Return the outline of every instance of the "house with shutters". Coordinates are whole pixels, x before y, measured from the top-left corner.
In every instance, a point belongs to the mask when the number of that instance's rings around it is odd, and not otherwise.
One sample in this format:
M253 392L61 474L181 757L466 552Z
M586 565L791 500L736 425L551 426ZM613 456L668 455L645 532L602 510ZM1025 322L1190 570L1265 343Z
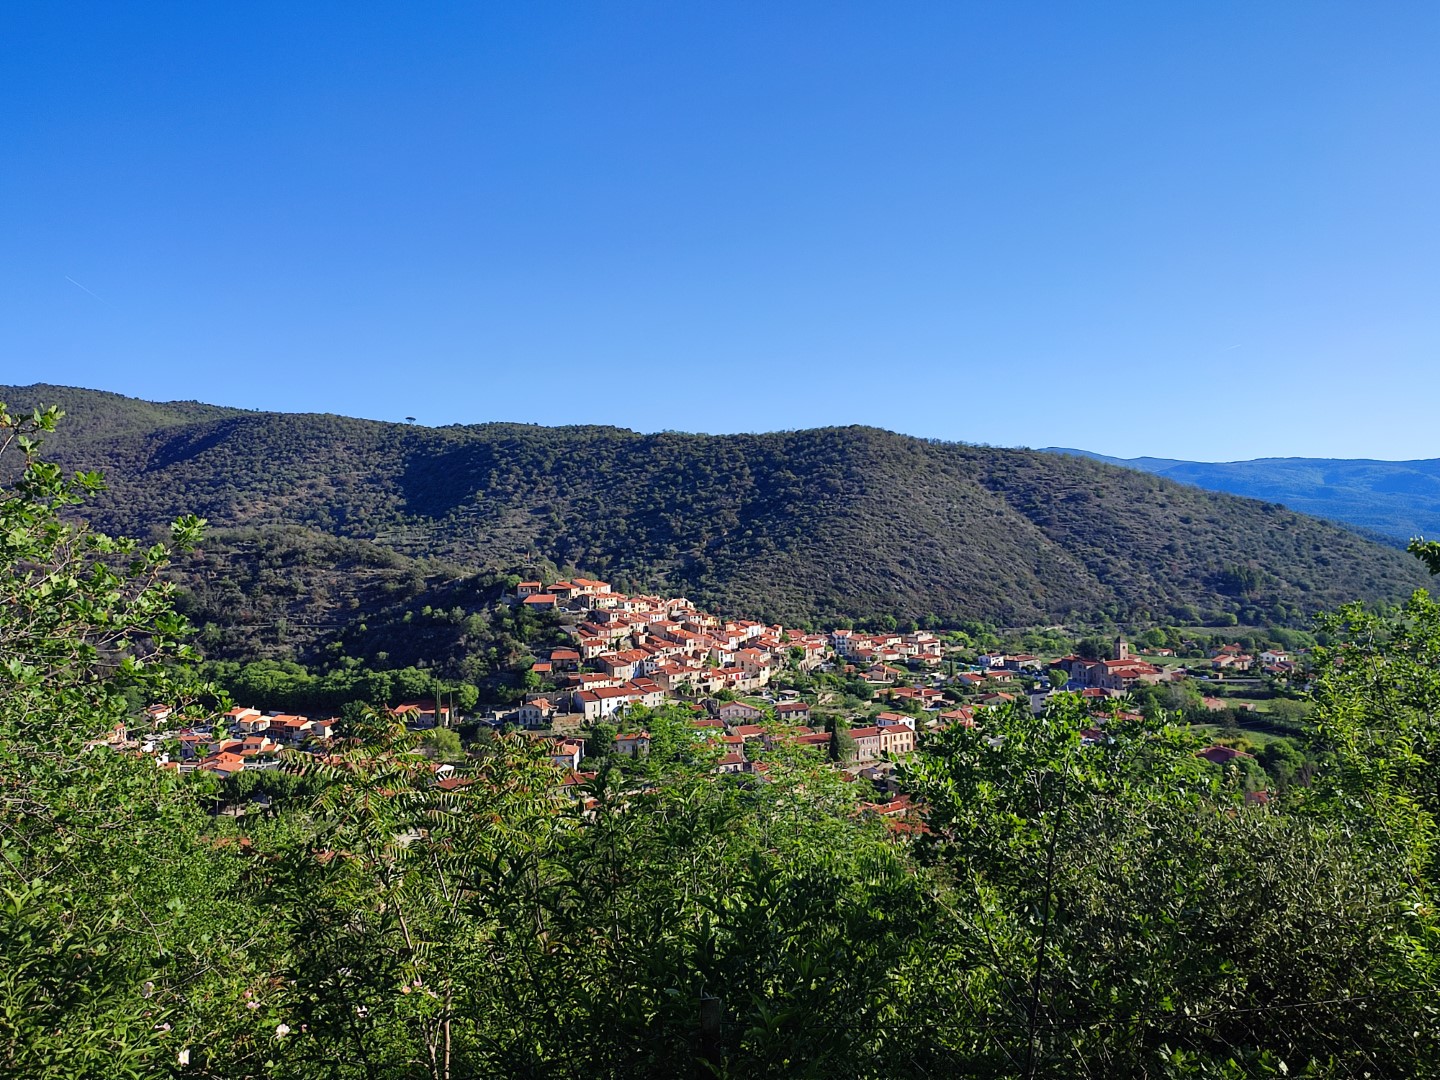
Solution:
M536 729L552 726L555 717L563 711L553 697L539 695L532 695L506 718L527 729Z
M716 715L728 723L749 723L761 719L764 714L763 710L751 704L741 701L722 702L716 710Z
M882 729L876 726L850 728L849 734L854 743L857 761L870 761L879 758L882 754Z
M593 690L578 691L574 696L576 711L580 712L585 722L591 723L608 718L623 710L627 706L640 700L643 695L629 688L617 687L603 687Z
M798 701L794 702L782 702L776 705L774 710L777 720L803 724L809 722L811 711L811 706L804 702Z
M618 736L615 741L615 752L624 756L639 757L647 755L650 748L651 740L647 730L636 733L626 734Z

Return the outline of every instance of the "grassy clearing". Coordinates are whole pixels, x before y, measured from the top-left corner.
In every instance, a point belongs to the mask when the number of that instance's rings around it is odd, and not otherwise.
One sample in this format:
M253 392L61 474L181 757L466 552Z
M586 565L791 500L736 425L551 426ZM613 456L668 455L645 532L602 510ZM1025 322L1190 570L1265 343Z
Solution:
M1238 737L1234 733L1234 729L1224 729L1221 725L1210 723L1191 724L1192 729L1205 738L1214 739L1242 737L1259 750L1272 743L1292 740L1285 736L1240 725Z

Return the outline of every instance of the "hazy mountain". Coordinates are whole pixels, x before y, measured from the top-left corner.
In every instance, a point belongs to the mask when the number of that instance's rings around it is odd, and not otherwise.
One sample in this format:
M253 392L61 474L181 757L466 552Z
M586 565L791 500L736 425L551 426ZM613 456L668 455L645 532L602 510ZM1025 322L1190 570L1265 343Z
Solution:
M1147 457L1128 459L1109 457L1082 450L1051 447L1046 452L1073 455L1149 472L1210 490L1277 502L1296 510L1378 533L1394 541L1405 541L1417 535L1440 536L1440 458L1405 461L1354 459L1270 458L1224 463L1211 463Z
M1209 493L1150 474L1073 456L927 441L864 427L728 436L641 434L609 427L553 427L498 423L432 429L323 415L244 412L187 404L159 404L59 387L0 387L0 399L13 405L55 400L73 414L69 430L49 447L64 465L104 470L111 486L86 512L112 531L141 532L189 510L224 528L302 526L413 556L440 557L459 567L504 569L546 563L603 573L622 587L685 594L728 611L796 621L885 615L1027 623L1104 610L1123 618L1146 612L1184 620L1221 613L1279 618L1345 601L1399 597L1426 580L1413 559L1335 526L1269 504Z

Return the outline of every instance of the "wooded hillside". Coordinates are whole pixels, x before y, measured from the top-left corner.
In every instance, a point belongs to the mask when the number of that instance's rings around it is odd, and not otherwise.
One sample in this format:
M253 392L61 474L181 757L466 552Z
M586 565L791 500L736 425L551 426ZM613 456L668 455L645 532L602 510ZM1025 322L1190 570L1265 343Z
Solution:
M1265 503L1208 493L1135 471L1055 454L926 441L862 426L747 435L640 434L608 427L550 427L497 423L432 429L324 415L245 412L187 403L155 404L71 387L0 387L0 399L16 407L56 402L72 416L46 450L66 467L103 469L110 487L86 512L105 529L142 534L182 512L196 512L221 529L301 525L412 557L434 557L467 569L508 569L548 563L601 573L621 587L683 594L720 610L796 622L875 617L1032 623L1104 611L1116 618L1209 618L1227 613L1279 622L1354 598L1399 599L1424 580L1413 560L1348 531Z

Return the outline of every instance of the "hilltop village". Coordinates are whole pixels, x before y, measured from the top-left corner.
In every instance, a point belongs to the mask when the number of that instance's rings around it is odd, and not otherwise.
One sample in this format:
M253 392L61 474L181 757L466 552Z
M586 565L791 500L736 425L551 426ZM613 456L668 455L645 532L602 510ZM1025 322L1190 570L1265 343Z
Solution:
M1289 679L1297 669L1289 654L1272 650L1253 657L1236 645L1222 645L1198 664L1178 664L1170 648L1136 656L1122 635L1113 639L1105 656L986 652L968 656L931 630L868 633L846 628L810 632L704 612L685 598L623 594L601 580L576 577L555 582L521 581L505 599L509 605L547 614L565 640L531 663L522 676L531 689L517 704L460 717L444 701L411 701L392 707L392 716L417 732L459 728L523 731L543 746L563 785L579 786L597 760L611 754L634 758L646 756L652 739L645 722L661 709L678 709L712 753L715 773L764 776L766 754L780 746L812 749L852 777L871 780L882 795L894 794L893 769L925 735L955 725L982 725L985 710L1024 701L1038 716L1053 692L1076 692L1089 702L1095 723L1082 737L1100 740L1106 723L1136 717L1132 698L1138 688L1216 680L1257 669L1270 679ZM203 770L225 778L247 770L278 769L293 754L328 755L336 746L340 719L265 712L260 702L239 705L205 723L175 726L169 706L153 705L133 728L116 732L110 743L154 756L161 767L184 772ZM815 689L813 675L837 674L868 700ZM1232 746L1215 745L1204 756L1220 764L1248 755ZM448 762L437 768L442 783L454 768ZM1225 702L1206 696L1205 706L1221 709Z

